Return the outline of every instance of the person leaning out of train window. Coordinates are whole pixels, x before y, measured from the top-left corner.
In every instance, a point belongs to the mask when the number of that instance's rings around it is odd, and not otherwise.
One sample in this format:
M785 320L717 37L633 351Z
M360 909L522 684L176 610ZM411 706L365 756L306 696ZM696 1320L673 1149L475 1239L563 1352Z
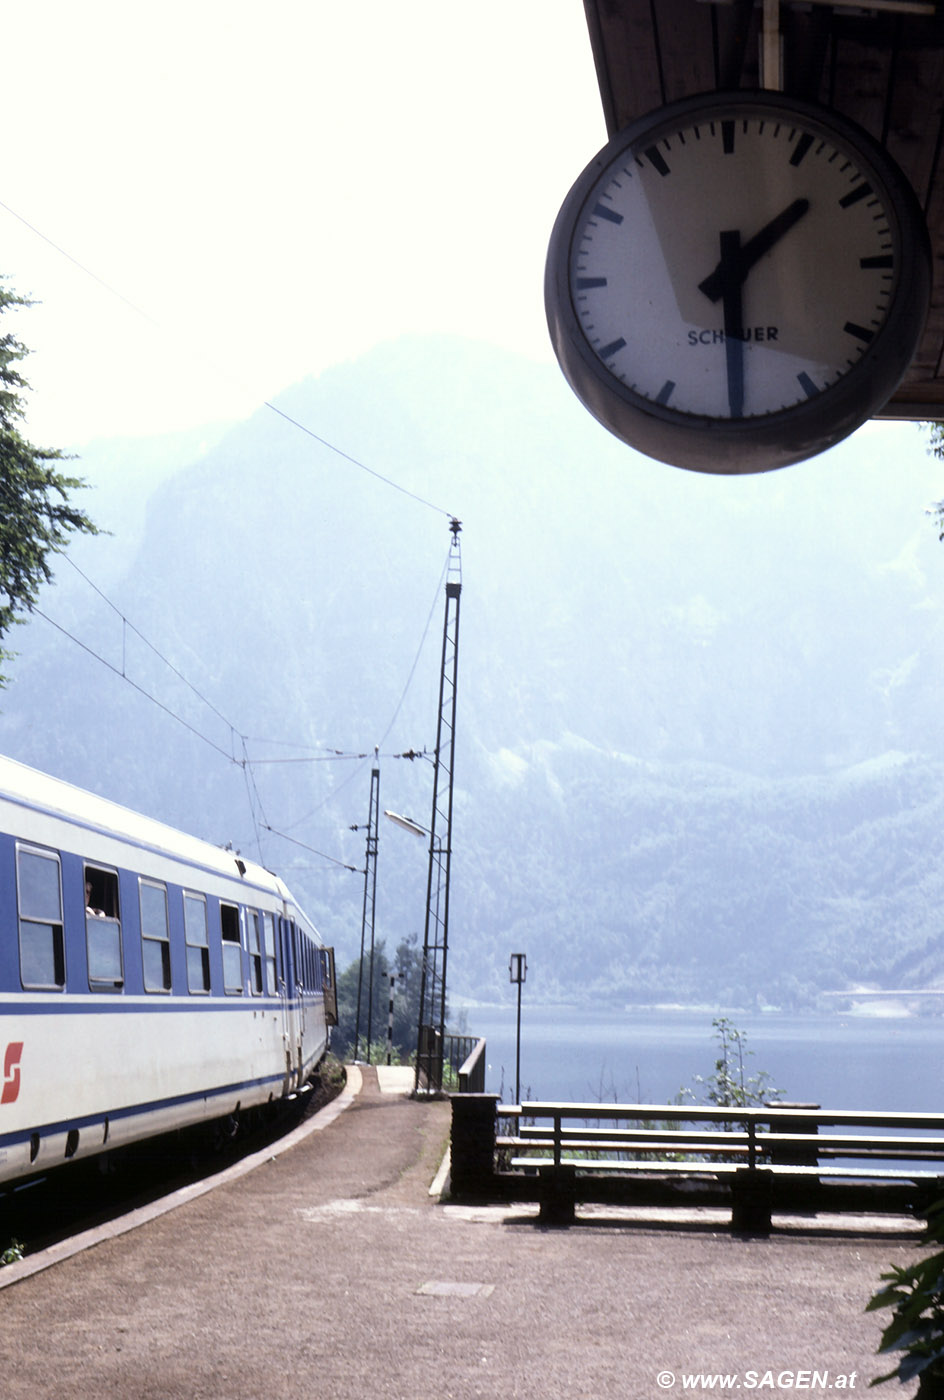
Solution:
M86 891L86 914L97 917L105 917L105 912L101 909L92 907L91 902L91 897L92 887L90 881L86 881L85 889Z

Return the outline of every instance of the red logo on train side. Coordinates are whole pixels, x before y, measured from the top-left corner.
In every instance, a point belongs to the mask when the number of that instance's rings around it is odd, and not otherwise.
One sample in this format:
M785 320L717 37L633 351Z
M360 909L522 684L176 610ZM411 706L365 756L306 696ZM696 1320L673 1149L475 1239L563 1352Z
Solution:
M20 1087L20 1060L23 1048L23 1042L12 1042L7 1045L4 1059L3 1072L4 1076L2 1090L0 1094L0 1105L12 1103L17 1099Z

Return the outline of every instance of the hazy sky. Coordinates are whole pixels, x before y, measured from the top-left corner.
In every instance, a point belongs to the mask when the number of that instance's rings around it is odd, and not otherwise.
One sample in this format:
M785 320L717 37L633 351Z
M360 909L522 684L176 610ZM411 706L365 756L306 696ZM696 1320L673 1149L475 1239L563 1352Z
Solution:
M77 449L84 476L83 445L94 439L161 434L248 415L292 384L408 332L453 332L552 363L543 307L543 269L548 238L565 192L607 138L581 0L198 0L17 0L3 15L5 138L0 178L0 271L14 288L42 303L16 316L16 331L33 351L25 368L33 386L27 432L40 445ZM742 518L745 549L768 527L772 501L816 473L819 509L842 516L851 493L861 492L858 463L864 452L897 470L899 457L927 466L927 496L910 486L915 531L930 531L922 507L944 490L916 427L869 425L829 457L759 481L719 479L699 487L725 495ZM129 532L86 542L90 573L110 586L128 564ZM431 516L430 585L404 648L402 676L407 678L448 542L444 523ZM635 472L666 471L626 449L625 496L609 503L615 515L634 497ZM154 455L116 453L126 491L154 468ZM465 514L467 504L433 483L436 503ZM174 617L153 641L175 656ZM20 693L13 689L3 708L15 716ZM111 529L94 497L90 513ZM497 512L482 528L504 528ZM683 503L689 482L674 487Z
M269 0L166 0L160 6L119 0L29 0L4 11L6 139L0 181L0 270L15 289L43 303L17 318L16 331L31 348L29 436L45 445L77 446L93 437L156 433L247 413L291 383L407 331L452 331L549 359L542 290L544 253L554 217L570 184L606 137L582 5L576 0Z
M15 316L15 330L31 349L28 433L39 444L79 449L93 438L157 434L247 415L291 384L407 332L455 332L552 362L543 308L543 258L556 213L571 183L607 138L583 9L577 0L273 0L264 8L247 0L168 0L160 6L117 0L30 0L4 12L7 134L0 180L0 271L14 288L41 303ZM911 425L882 431L910 454L924 452L919 433Z

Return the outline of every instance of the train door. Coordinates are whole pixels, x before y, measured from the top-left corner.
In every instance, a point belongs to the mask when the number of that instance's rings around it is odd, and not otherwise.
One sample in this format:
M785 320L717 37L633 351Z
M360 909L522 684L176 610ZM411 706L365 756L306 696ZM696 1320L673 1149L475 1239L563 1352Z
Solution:
M334 948L322 947L319 951L324 1007L325 1024L329 1027L338 1025L337 1002L337 992L335 978Z
M283 955L283 970L282 994L287 1073L290 1080L290 1088L297 1088L300 1082L300 1072L302 1064L303 1009L301 996L297 933L294 921L287 917L280 917L279 922Z
M308 1029L308 1006L310 977L308 963L308 950L306 941L295 922L291 920L292 936L295 949L297 974L296 981L297 1000L299 1011L299 1031L298 1058L299 1070L304 1065L304 1046Z
M291 990L293 979L293 970L291 965L289 944L286 934L285 921L281 915L275 917L275 934L278 953L278 988L282 1019L282 1036L285 1067L285 1079L283 1085L283 1095L290 1093L294 1086L293 1077L293 1063L294 1017Z
M269 911L263 911L264 982L266 993L271 997L278 996L281 1014L283 1044L287 1041L288 1034L284 958L279 919Z

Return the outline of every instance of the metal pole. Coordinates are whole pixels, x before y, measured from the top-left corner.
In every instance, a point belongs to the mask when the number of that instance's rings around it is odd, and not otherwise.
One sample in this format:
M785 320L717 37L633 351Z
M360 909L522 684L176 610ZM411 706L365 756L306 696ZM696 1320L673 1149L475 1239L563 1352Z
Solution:
M380 772L378 766L374 766L371 773L371 782L364 871L365 878L363 902L355 1036L353 1056L356 1062L361 1033L362 993L366 936L368 925L370 930L366 1050L365 1058L369 1063L372 1031L373 980L375 945L375 919L379 810L379 788ZM352 830L363 829L353 825Z
M516 1084L515 1103L520 1105L520 1062L521 1040L521 1019L522 985L520 979L517 988L517 1023L516 1046Z
M520 1104L520 1067L522 986L526 978L527 962L525 953L516 953L511 955L509 963L510 982L517 984L517 1022L516 1045L516 1077L515 1100L516 1104Z
M386 1063L389 1067L392 1062L393 1029L395 985L396 981L396 974L390 974L390 989L388 1013L387 1040Z
M423 957L421 975L414 1093L419 1091L424 1068L428 1091L441 1092L443 1077L451 863L458 658L459 612L461 589L461 562L458 538L462 523L453 518L449 524L452 535L447 574L431 821ZM445 841L439 829L445 824Z

